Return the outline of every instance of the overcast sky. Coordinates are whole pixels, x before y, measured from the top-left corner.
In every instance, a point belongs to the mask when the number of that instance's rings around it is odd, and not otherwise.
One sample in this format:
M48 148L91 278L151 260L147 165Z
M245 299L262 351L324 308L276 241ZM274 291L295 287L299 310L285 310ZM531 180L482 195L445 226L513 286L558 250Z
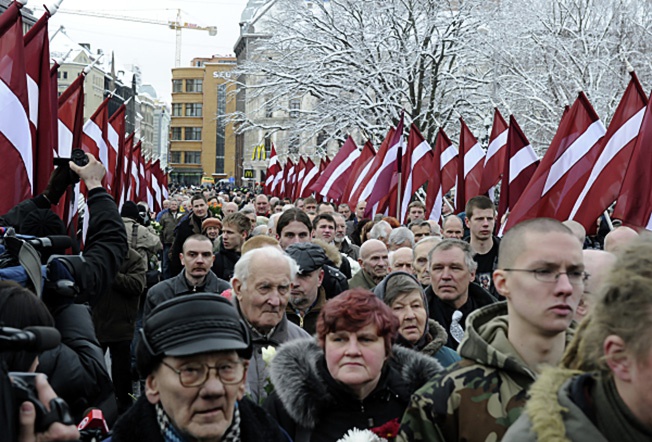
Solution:
M138 64L143 72L143 83L149 83L154 86L160 98L170 103L171 99L171 70L174 66L176 34L174 30L162 25L147 24L115 19L109 19L67 14L59 12L50 19L50 34L54 33L61 25L65 27L67 34L74 40L80 43L90 43L93 53L102 48L109 58L112 49L115 53L116 64ZM189 66L190 60L195 57L207 57L215 54L224 55L232 55L234 45L239 34L239 23L241 14L247 4L247 0L113 0L105 2L94 0L64 0L60 9L92 11L113 15L129 17L143 17L166 22L175 18L177 9L181 8L183 21L203 26L217 26L218 30L217 36L212 37L205 31L182 29L182 39L181 66ZM39 3L51 3L52 0L41 1L30 0L27 6L35 9ZM35 15L41 16L37 9Z

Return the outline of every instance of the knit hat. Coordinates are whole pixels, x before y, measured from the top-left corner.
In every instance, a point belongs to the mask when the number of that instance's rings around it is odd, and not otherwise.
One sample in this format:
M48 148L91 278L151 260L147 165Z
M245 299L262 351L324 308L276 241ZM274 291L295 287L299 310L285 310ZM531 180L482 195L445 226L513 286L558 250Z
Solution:
M132 201L128 201L124 203L120 213L122 217L131 219L135 221L139 220L139 209L136 203Z
M222 228L222 224L220 220L216 218L212 217L210 217L205 219L202 223L201 230L204 231L209 227L217 227L221 232Z
M303 243L297 243L293 244L286 249L286 253L295 260L298 266L298 273L301 275L305 275L323 267L323 265L327 263L327 258L323 248L316 244L307 242Z
M164 356L182 357L211 352L235 350L242 357L249 359L252 354L251 339L247 328L232 304L222 296L212 293L200 293L175 297L156 306L145 320L137 350L137 364L139 372L145 377L153 371Z

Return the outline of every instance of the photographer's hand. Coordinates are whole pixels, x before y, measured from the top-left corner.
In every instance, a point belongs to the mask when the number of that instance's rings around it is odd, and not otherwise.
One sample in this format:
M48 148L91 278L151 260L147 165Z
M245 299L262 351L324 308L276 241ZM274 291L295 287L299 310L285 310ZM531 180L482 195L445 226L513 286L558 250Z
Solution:
M25 402L21 404L19 420L19 442L37 442L60 441L75 441L79 439L80 435L76 427L72 425L64 425L61 423L55 423L51 425L45 433L35 433L36 412L34 406L31 402ZM47 407L51 400L57 396L43 375L36 376L36 388L39 399Z
M85 167L80 167L71 161L69 164L70 169L76 173L84 182L88 190L91 190L98 187L102 187L102 179L106 173L106 169L92 154L86 153L89 162Z
M50 203L55 205L57 204L68 187L72 183L70 180L70 174L67 168L63 167L56 167L53 171L47 186L43 193Z

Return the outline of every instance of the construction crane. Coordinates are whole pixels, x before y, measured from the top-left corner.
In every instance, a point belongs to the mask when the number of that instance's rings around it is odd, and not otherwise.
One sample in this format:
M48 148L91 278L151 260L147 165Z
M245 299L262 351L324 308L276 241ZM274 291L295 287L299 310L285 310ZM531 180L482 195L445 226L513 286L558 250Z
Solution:
M73 10L59 9L58 13L88 16L107 19L136 22L148 24L163 25L168 27L176 31L176 40L175 67L179 67L181 60L181 29L188 29L204 31L208 31L210 36L217 36L217 26L202 26L195 24L182 21L181 14L181 10L177 8L177 15L175 21L164 21L145 18L107 14L102 12L89 11L83 10Z

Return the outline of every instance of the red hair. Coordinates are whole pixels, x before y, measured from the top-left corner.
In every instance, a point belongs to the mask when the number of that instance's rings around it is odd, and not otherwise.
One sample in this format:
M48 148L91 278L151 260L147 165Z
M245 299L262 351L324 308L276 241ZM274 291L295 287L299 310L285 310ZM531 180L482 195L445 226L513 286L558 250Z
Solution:
M316 328L319 345L324 348L326 335L342 330L352 332L358 331L369 324L374 324L377 329L377 334L384 339L386 353L390 354L391 346L398 329L398 321L388 306L370 291L359 288L345 291L326 303L319 315Z

